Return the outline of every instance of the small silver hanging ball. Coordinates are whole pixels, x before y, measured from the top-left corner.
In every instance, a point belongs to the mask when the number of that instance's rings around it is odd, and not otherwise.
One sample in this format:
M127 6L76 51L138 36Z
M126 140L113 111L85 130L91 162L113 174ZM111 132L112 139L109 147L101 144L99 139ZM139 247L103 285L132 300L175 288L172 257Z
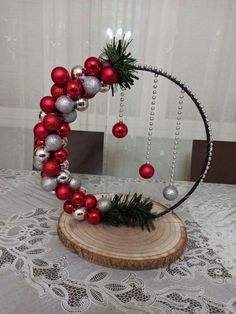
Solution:
M85 220L86 214L86 208L84 207L80 207L82 208L79 208L72 212L72 215L76 220L81 221Z
M71 179L71 174L67 169L63 169L59 174L57 177L57 182L61 184L69 183Z
M101 83L99 79L93 76L85 76L83 80L83 87L86 92L90 95L94 95L100 91L101 87Z
M59 135L55 134L51 134L47 136L45 140L45 144L46 148L50 151L55 151L61 148L63 143L62 144L62 139Z
M75 101L75 109L79 111L83 111L87 109L88 107L88 100L85 98L81 98Z
M48 192L53 191L56 189L57 185L57 179L53 177L44 177L41 179L41 183L43 190L44 190Z
M101 212L105 212L109 210L111 207L111 200L109 198L103 197L101 198L97 201L97 205L96 207L100 209Z
M75 121L77 117L77 113L76 110L74 110L69 113L64 113L62 116L63 120L66 122L71 123Z
M108 92L110 88L110 85L102 83L101 86L100 92L103 93Z
M71 71L71 75L72 79L79 79L83 78L85 72L84 68L80 65L77 65L73 67Z
M68 170L69 168L69 162L70 161L66 160L64 162L60 164L61 169L64 170Z
M56 100L55 105L58 111L62 112L63 113L70 113L74 108L74 101L68 96L64 95L62 96L61 96Z
M42 163L49 158L50 155L46 148L37 148L34 153L35 160L37 160Z
M165 198L166 199L170 201L171 201L177 198L178 196L178 191L176 187L172 185L168 185L170 186L166 186L163 190L163 195Z
M43 164L43 163L38 160L34 158L33 163L33 168L37 170L42 170Z
M69 183L69 187L73 190L76 190L80 189L81 184L80 180L76 178L72 178Z

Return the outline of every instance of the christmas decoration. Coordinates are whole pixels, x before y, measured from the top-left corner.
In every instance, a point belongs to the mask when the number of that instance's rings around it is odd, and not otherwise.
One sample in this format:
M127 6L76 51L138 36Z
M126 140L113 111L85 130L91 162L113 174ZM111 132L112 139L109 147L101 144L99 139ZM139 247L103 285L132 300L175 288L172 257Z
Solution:
M74 108L74 101L68 96L61 96L56 100L55 105L58 111L60 111L62 113L70 113Z
M77 190L75 191L74 192L72 197L72 201L73 205L78 206L82 206L84 205L85 197L85 193L81 192L83 191Z
M93 76L85 76L83 80L83 87L86 93L88 93L90 95L94 95L100 91L101 87L101 83L99 79Z
M41 140L36 138L34 144L35 142L35 147L38 148L43 148L45 145L44 140Z
M60 172L60 166L58 162L54 160L50 160L45 162L44 161L43 167L43 171L46 175L46 176L50 177L54 177L58 175Z
M101 70L101 63L99 59L95 57L89 57L85 62L84 66L86 75L97 76L100 74Z
M105 212L109 210L111 208L112 204L111 200L109 198L103 197L99 199L97 203L97 207L101 212Z
M94 208L96 206L97 202L97 200L95 196L90 194L89 194L85 196L84 199L84 206L89 209Z
M97 208L96 208L92 209L92 210L88 212L87 216L88 218L88 222L91 224L99 224L101 220L101 214L99 209Z
M50 155L48 151L43 147L39 148L37 148L34 153L34 157L36 161L37 160L42 163L48 159Z
M51 77L53 81L56 85L60 87L64 87L68 81L69 79L69 74L67 70L63 67L57 67L53 69L51 73Z
M71 71L71 75L72 79L74 79L79 80L83 78L85 73L85 69L81 66L79 65L77 65L73 67Z
M171 201L177 198L178 196L178 191L176 187L172 185L168 185L170 186L166 186L163 190L163 195L167 200Z
M46 96L42 98L40 102L40 106L43 112L44 111L46 113L50 113L55 112L56 108L55 105L55 101L53 97L49 96Z
M55 114L47 114L43 119L43 123L45 127L48 131L55 131L59 129L60 129L62 121L61 122L61 117Z
M62 138L67 136L69 135L71 130L69 125L68 122L62 122L60 129L57 130L57 134L61 137L62 137Z
M45 140L45 144L46 148L50 151L55 151L59 150L62 146L62 140L60 136L56 134L51 134L47 136Z
M68 150L65 148L63 147L61 148L57 151L54 152L54 159L60 163L63 163L68 157Z
M61 184L63 184L68 183L71 179L71 175L69 171L65 169L61 171L60 172L57 177L57 182Z
M117 123L113 126L112 131L113 135L117 138L122 138L126 136L128 132L128 128L123 122L119 122Z
M60 87L55 84L51 87L51 90L50 91L53 98L56 99L63 95L65 95L65 89L62 87Z
M67 200L71 199L72 195L72 191L68 185L66 184L63 184L59 185L56 189L56 195L58 199L63 200Z
M117 83L118 79L118 74L116 70L110 66L106 66L108 67L103 68L101 75L102 82L105 84L111 85Z
M68 123L71 123L75 121L77 117L77 112L74 110L68 113L64 113L62 116L63 120Z
M154 174L155 171L153 166L151 164L147 163L144 164L139 168L139 172L140 176L146 179L147 179L151 178Z
M79 190L81 186L81 182L77 179L76 178L72 178L69 183L70 188L75 191L75 190Z
M110 87L110 85L102 83L101 86L100 91L101 93L105 93L109 91Z
M73 214L72 213L75 209L72 203L70 203L72 202L68 200L66 201L65 202L63 206L64 211L69 214Z
M43 123L39 122L41 123L36 124L34 128L34 133L35 137L41 140L43 140L48 136L49 132L45 127Z
M83 111L87 109L88 107L88 100L85 98L81 98L76 101L75 102L75 109L79 111Z
M73 211L72 214L75 219L79 221L81 221L85 220L86 216L86 208L84 207L80 207L82 208L79 208Z
M83 88L81 83L79 81L75 80L70 80L72 81L68 81L66 88L66 93L71 99L76 100L81 96L83 92Z
M41 185L44 190L48 192L50 191L54 191L56 189L57 185L57 179L54 177L48 177L44 175L43 176L41 181Z

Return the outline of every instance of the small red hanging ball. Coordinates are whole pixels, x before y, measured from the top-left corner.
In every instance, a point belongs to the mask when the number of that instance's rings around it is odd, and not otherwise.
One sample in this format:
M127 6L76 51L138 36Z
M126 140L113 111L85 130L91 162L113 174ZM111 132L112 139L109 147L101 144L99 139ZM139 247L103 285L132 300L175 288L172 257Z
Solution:
M75 209L72 203L70 203L72 202L68 200L66 201L65 202L63 206L64 211L69 214L73 214L72 213Z
M59 175L61 168L60 170L60 166L59 163L55 160L51 160L44 162L42 171L46 174L46 176L50 177L54 177L58 175Z
M69 72L63 67L59 66L59 67L54 68L51 73L51 77L53 81L56 85L60 87L64 87L68 81L69 79Z
M66 90L62 87L60 87L55 84L53 85L52 86L50 91L53 98L56 99L60 97L61 96L66 94L65 91Z
M83 88L81 83L79 82L81 81L73 80L69 80L66 87L66 92L67 96L68 96L74 100L77 100L83 93Z
M45 146L44 140L36 139L35 140L34 144L35 142L35 148L41 148Z
M45 127L43 123L39 122L41 123L36 124L33 131L34 131L34 133L35 137L41 140L43 140L48 136L49 132Z
M101 63L99 59L95 57L90 57L85 61L84 65L85 69L85 73L88 75L94 76L98 76L100 74L101 70Z
M128 127L123 122L119 122L117 123L113 126L112 131L113 135L117 138L121 138L125 137L128 133Z
M56 189L56 195L58 199L63 200L68 200L72 197L72 193L73 193L71 189L68 184L63 184L59 185Z
M61 137L64 138L62 137L67 137L70 133L71 129L69 125L69 123L65 122L63 122L59 130L57 130L57 134Z
M55 102L54 98L50 96L46 96L42 98L40 102L40 106L43 112L44 111L46 113L51 113L56 111Z
M62 148L57 151L55 151L54 155L54 159L60 163L63 163L68 157L68 150L64 147Z
M99 209L97 208L93 208L95 209L92 209L88 212L87 217L89 223L92 224L99 224L101 220L101 213Z
M62 121L59 115L52 114L48 114L46 115L45 115L43 119L43 123L45 127L48 131L55 131L59 129L60 129L62 122Z
M118 74L116 70L109 66L106 67L102 69L101 78L102 82L105 84L111 85L117 83L118 79Z
M152 177L154 175L155 171L154 167L150 164L146 163L142 165L141 165L139 169L139 172L140 176L146 179L148 179Z
M85 193L81 191L77 190L78 191L74 191L72 198L72 202L74 206L83 206L84 204L85 197Z
M95 196L91 194L89 194L85 196L84 202L84 206L89 209L94 208L96 206L97 202L97 200Z

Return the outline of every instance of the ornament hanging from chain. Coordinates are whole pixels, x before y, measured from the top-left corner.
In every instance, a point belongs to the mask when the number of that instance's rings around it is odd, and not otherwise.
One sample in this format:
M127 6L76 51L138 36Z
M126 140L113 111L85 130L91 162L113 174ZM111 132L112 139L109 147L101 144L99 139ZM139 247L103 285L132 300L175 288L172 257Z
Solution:
M124 111L125 103L124 105L125 97L124 99L125 93L125 88L121 87L120 97L119 114L119 122L114 125L112 129L112 131L113 135L117 138L124 138L128 133L128 128L126 124L124 122Z

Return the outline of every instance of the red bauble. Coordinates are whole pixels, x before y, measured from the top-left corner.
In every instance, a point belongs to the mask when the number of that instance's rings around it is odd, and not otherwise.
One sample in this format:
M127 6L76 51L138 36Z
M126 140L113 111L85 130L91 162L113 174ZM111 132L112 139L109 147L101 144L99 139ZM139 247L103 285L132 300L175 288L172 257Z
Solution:
M85 69L85 73L88 75L94 76L98 76L100 74L101 70L101 63L99 59L95 57L90 57L85 61L84 65Z
M63 148L60 149L54 153L54 156L55 160L59 162L59 163L63 163L68 157L68 151L67 149L63 147Z
M68 213L68 214L72 214L72 213L75 209L72 203L70 203L72 202L68 200L66 201L65 202L63 206L64 210L64 211Z
M56 189L56 195L58 199L63 200L68 200L72 197L72 193L73 193L71 189L68 184L63 184L59 185Z
M64 87L68 81L69 79L69 74L67 70L63 67L59 67L61 66L54 68L51 73L51 77L53 81L56 85L60 87Z
M92 209L89 213L88 211L87 218L89 223L92 224L96 224L100 223L101 219L101 213L99 209L98 208L94 208L96 209Z
M119 122L117 123L113 126L112 131L113 135L117 138L122 138L126 136L128 132L128 127L123 122Z
M62 137L67 137L70 133L71 129L69 125L69 123L65 122L63 122L59 130L57 130L57 134L61 137L64 138Z
M51 90L51 94L54 99L56 99L61 96L66 94L64 88L62 87L60 87L55 84L53 86L52 84Z
M35 137L41 140L43 140L48 136L49 132L45 127L43 123L39 122L41 123L36 124L33 131L34 131L34 133Z
M66 92L67 96L68 96L74 100L76 100L81 96L83 92L83 88L81 83L79 83L81 82L76 80L72 80L68 82L66 88Z
M146 163L142 165L141 165L139 169L139 172L140 176L146 179L148 179L152 177L154 175L155 171L154 167L150 164Z
M85 196L84 202L84 206L89 209L94 208L96 206L97 202L97 200L95 196L91 194L89 194Z
M42 178L46 176L46 173L43 171L42 170L40 174Z
M101 79L104 84L112 85L113 84L117 83L118 79L118 74L116 70L109 66L106 67L102 69Z
M43 171L46 175L46 176L50 177L54 177L58 175L59 174L61 169L60 170L60 166L59 163L55 160L50 160L45 162L44 161L43 167Z
M55 101L53 97L49 96L46 96L42 98L40 102L40 106L43 112L44 111L46 113L50 113L55 112L56 108L55 105Z
M74 192L72 198L72 202L74 206L83 206L84 204L85 197L85 193L81 191L78 190Z
M36 139L35 140L35 148L41 148L45 146L44 140Z
M59 115L51 114L47 114L43 119L43 123L46 129L50 131L55 131L59 129L60 129L62 122L62 121Z

